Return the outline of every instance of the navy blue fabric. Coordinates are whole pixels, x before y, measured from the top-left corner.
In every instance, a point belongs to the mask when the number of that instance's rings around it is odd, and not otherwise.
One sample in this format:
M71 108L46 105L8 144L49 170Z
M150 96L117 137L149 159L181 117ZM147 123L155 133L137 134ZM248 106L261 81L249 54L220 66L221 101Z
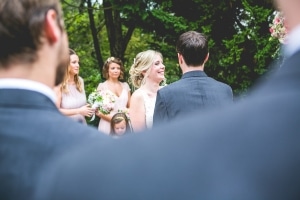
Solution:
M184 74L180 80L170 84L160 89L157 94L156 102L154 111L153 122L153 126L157 126L159 124L167 123L172 120L179 117L185 118L192 113L198 111L203 111L207 109L215 109L233 102L233 94L232 90L230 86L224 83L218 81L210 77L208 77L204 71L192 71Z
M10 89L0 89L0 199L6 200L27 199L33 199L33 195L37 177L41 169L52 156L76 144L83 141L88 138L98 138L100 134L96 129L83 125L64 116L60 113L53 102L47 97L40 93L28 90Z

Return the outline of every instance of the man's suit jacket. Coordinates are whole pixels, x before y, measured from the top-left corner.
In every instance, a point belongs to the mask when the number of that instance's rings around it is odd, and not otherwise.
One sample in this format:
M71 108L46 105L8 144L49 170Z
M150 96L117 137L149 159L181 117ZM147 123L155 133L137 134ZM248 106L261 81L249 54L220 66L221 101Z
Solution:
M158 123L166 123L178 117L185 117L193 112L198 111L204 111L204 109L213 108L219 108L219 107L233 102L233 94L232 90L230 86L224 83L218 81L210 77L208 77L204 71L198 71L200 70L184 73L181 79L162 88L158 91L156 101L154 112L153 121L154 126L157 126Z
M95 144L71 151L53 161L53 165L45 171L47 175L42 178L37 198L38 200L53 199L131 199L156 200L160 199L197 200L231 200L235 199L252 200L265 200L300 199L300 116L300 51L290 58L286 59L282 67L273 75L268 76L267 82L260 84L251 93L249 97L228 107L204 113L200 111L192 115L152 129L139 134L129 135L118 140L108 142L102 145Z
M0 89L0 199L6 200L13 199L13 200L20 199L24 200L33 198L32 195L34 192L34 185L41 168L46 164L50 157L71 146L76 144L76 142L83 141L88 138L96 138L100 137L97 130L78 123L62 115L58 110L53 102L47 97L40 93L28 90L12 89Z

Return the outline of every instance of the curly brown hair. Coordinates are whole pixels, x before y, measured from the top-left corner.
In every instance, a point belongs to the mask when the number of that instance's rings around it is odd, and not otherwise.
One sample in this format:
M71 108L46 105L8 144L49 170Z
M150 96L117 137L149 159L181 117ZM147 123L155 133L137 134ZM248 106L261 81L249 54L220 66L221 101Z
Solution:
M111 63L115 63L119 65L120 65L120 70L121 70L119 78L119 80L123 80L124 79L124 75L125 71L123 63L121 59L119 58L113 57L109 57L104 63L104 65L102 71L103 77L107 80L109 77L109 66Z

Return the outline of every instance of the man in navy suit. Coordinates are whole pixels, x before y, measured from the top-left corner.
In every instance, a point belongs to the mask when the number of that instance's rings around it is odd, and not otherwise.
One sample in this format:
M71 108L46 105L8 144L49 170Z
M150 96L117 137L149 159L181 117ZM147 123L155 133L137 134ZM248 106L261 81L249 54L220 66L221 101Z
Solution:
M195 111L202 111L209 108L218 108L222 106L233 102L233 93L231 87L208 76L204 71L204 66L209 57L208 42L204 35L195 31L188 31L179 36L176 47L178 57L178 61L183 74L181 79L164 87L158 91L155 106L153 120L153 127L160 123L166 123L178 117L185 117Z
M39 189L37 194L38 200L51 199L87 199L91 200L104 199L124 199L163 200L167 199L204 200L230 200L234 199L251 200L280 200L285 199L300 200L300 130L300 37L300 0L277 0L278 8L282 9L286 16L290 33L285 50L285 61L279 70L257 85L246 99L218 110L195 113L165 125L158 126L141 134L129 135L119 140L109 141L101 145L96 142L92 145L77 148L54 160L40 180Z
M69 61L67 34L64 29L62 13L59 0L24 0L20 1L0 0L0 7L0 199L7 200L26 199L32 199L35 187L35 183L41 168L46 164L50 157L86 139L101 137L97 130L77 123L62 115L55 106L55 96L52 88L62 81Z

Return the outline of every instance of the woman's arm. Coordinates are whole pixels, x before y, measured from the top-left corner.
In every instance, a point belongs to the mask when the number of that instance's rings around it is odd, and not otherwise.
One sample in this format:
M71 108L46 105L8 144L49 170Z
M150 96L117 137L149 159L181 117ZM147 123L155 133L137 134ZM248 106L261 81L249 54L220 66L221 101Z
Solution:
M91 117L94 113L95 112L94 109L91 108L89 104L87 104L78 108L69 109L59 108L60 112L67 116L79 114L87 117Z
M128 93L128 99L126 107L129 108L130 106L131 92L131 90L128 83L126 82L121 83L123 84L123 88L125 88Z
M126 107L129 108L130 108L131 95L131 91L128 91L128 99Z
M62 96L61 85L54 87L54 91L55 93L57 98L56 103L56 105L60 112L65 115L68 116L79 114L87 117L91 117L94 113L94 110L87 104L78 108L71 109L67 109L61 108Z
M107 121L110 122L112 117L111 114L103 114L101 111L97 110L96 110L95 114L102 119Z
M62 95L61 90L61 85L57 85L59 86L54 87L54 89L53 89L56 96L56 100L55 105L56 103L57 108L60 108Z
M146 126L145 113L144 100L142 95L137 89L132 95L130 101L130 103L129 114L132 126L134 132L142 131Z

